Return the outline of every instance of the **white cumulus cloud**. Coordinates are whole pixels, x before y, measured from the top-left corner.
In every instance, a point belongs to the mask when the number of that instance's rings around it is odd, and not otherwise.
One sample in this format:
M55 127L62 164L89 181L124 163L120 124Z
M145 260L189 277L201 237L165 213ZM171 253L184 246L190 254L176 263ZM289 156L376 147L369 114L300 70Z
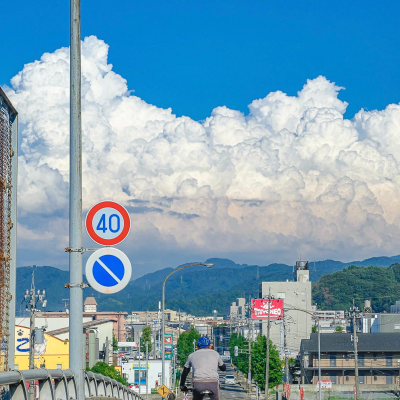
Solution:
M400 227L399 211L400 105L392 104L382 111L360 111L350 120L343 117L347 104L338 98L341 88L322 76L307 81L295 97L276 91L252 102L247 115L223 106L215 108L204 122L197 122L188 117L176 117L171 110L156 107L131 94L125 79L113 71L107 60L109 45L91 35L82 42L83 202L86 210L97 201L112 198L128 207L133 221L133 232L124 247L133 256L134 243L144 237L153 239L161 258L172 249L190 258L190 254L215 256L240 254L244 262L291 261L301 252L305 257L318 258L329 257L343 259L399 253ZM28 64L13 78L6 92L19 112L21 138L19 202L24 247L37 246L38 234L45 231L45 238L57 252L66 245L68 205L69 133L69 48L62 48L52 53L45 53L39 61Z

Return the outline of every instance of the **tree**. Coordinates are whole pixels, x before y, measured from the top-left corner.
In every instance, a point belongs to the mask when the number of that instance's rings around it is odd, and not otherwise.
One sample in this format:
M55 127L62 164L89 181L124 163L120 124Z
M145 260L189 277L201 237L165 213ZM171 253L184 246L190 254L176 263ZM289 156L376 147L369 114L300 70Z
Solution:
M179 362L179 364L182 368L186 362L187 358L193 351L193 341L197 342L197 341L201 336L199 332L192 326L191 326L189 331L184 332L179 336L177 344L177 355Z
M259 335L256 340L251 346L251 368L252 378L264 391L265 387L266 352L266 337ZM241 335L234 333L231 337L229 344L232 362L236 365L241 372L247 375L248 371L248 340ZM275 345L270 341L269 377L269 387L271 388L282 383L283 374L282 367L282 363ZM233 355L235 346L238 346L238 356Z
M335 329L335 333L343 333L343 327L341 326L336 326Z
M146 325L142 330L141 343L140 351L144 353L146 352L146 341L148 344L148 349L149 353L150 353L152 349L152 345L151 334L152 333L150 325Z
M98 362L91 368L86 368L87 371L92 371L90 372L98 373L116 380L126 386L128 386L128 382L121 376L119 371L115 369L115 367L114 366L110 366L107 364L103 362Z
M113 334L113 343L112 341L113 347L113 351L117 351L118 349L118 341L116 337L115 336L114 331Z
M312 333L317 333L318 331L318 329L316 325L313 325L312 328Z
M267 340L265 336L258 335L257 341L252 344L252 358L251 369L253 379L263 391L265 388L266 354ZM269 367L269 383L268 387L272 388L282 383L283 376L282 363L279 356L279 353L274 344L270 340Z

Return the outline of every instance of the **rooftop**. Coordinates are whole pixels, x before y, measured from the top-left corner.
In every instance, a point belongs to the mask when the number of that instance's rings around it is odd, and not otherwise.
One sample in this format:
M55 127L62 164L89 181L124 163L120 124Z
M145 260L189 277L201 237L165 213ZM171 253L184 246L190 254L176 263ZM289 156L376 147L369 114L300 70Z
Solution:
M94 297L87 297L84 302L84 305L97 305L97 303Z
M400 333L357 333L358 341L358 352L400 352ZM353 334L341 333L325 333L320 335L321 345L321 352L354 352L354 343L351 339ZM316 352L318 351L318 333L312 333L309 339L303 339L301 342L301 351Z

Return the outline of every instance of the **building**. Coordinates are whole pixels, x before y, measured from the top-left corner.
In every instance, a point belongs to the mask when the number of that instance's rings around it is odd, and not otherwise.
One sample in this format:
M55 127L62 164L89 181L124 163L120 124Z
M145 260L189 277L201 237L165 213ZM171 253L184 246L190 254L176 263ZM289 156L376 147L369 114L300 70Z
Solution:
M52 336L45 332L44 337L44 343L35 345L35 368L58 369L69 369L69 342ZM29 368L30 331L28 327L15 325L15 344L14 369L25 370Z
M390 308L390 313L400 313L400 301L396 301L395 305L391 305Z
M361 329L363 333L400 333L400 313L367 313L362 316L361 321Z
M345 314L344 310L318 310L316 306L312 306L312 311L315 316L319 318L319 324L321 333L332 333L336 332L336 327L341 327L342 331L345 332L348 325L347 319L345 318Z
M285 350L290 357L295 357L298 353L300 348L301 340L309 337L313 324L311 315L312 311L311 298L311 283L309 277L309 269L307 261L297 261L294 276L295 281L275 282L262 282L260 285L259 298L267 298L270 292L272 297L276 299L283 299L283 303L285 311L287 349L283 350L284 332L282 321L276 323L272 321L270 331L270 336L272 341L280 351L282 357ZM263 320L261 324L261 329L262 335L267 336L267 321Z
M91 313L96 313L97 311L97 303L94 297L88 297L85 299L84 306L84 312Z
M128 336L126 329L126 316L129 314L126 312L111 312L107 311L101 312L95 311L97 312L83 312L83 321L88 322L89 320L93 320L97 321L102 320L113 320L113 324L114 334L118 341L125 341ZM42 318L47 321L48 326L53 323L52 318L61 318L64 320L63 327L68 326L69 322L69 314L66 312L38 312L35 314L37 318Z
M230 307L229 308L229 317L232 321L232 319L245 318L246 316L246 312L245 305L246 303L245 298L237 298L235 302L232 302Z
M398 334L388 333L362 333L358 336L359 384L399 384L398 380L400 365L400 343ZM330 381L334 384L355 384L354 344L351 334L345 334L333 333L320 335L321 359L321 380ZM302 384L317 384L318 378L318 334L311 334L310 339L302 339L300 352Z
M141 394L146 394L146 374L148 374L148 384L149 394L151 394L151 390L155 389L161 385L162 360L149 360L147 365L146 360L141 360L141 362L134 360L136 361L124 362L122 364L122 373L123 377L127 380L130 385L134 383L139 384L139 371L141 371L140 376L140 382ZM165 384L169 387L172 387L170 380L171 374L171 360L165 360L165 370L170 372L166 374L166 380ZM140 369L138 368L140 363Z

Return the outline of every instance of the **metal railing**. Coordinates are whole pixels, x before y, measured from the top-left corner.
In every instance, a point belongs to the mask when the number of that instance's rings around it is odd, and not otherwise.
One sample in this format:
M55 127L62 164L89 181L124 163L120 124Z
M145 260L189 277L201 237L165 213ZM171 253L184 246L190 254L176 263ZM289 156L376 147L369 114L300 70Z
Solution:
M35 397L41 400L84 400L78 399L75 379L73 371L57 369L48 370L43 369L22 370L18 370L0 373L0 386L4 387L7 394L5 398L12 400L29 400L27 381L33 381L38 382ZM109 377L91 372L86 372L84 384L85 398L114 398L124 400L144 400L140 395L133 390Z

